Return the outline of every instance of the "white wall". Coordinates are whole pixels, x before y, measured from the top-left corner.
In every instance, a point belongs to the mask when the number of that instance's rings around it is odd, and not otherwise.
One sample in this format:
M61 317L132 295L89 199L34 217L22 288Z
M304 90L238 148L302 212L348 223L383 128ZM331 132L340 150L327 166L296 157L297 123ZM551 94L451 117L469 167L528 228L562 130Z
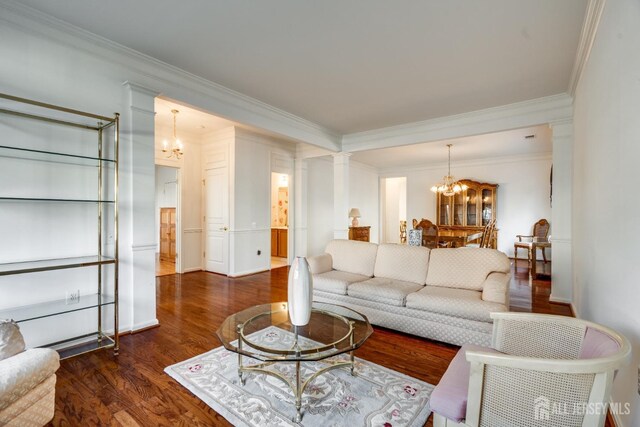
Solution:
M202 199L203 195L201 153L202 137L179 130L179 134L184 146L184 153L180 159L172 158L167 158L167 153L162 153L162 142L166 139L170 140L173 134L172 127L155 126L155 164L174 168L178 171L177 178L180 182L180 193L175 201L181 205L178 211L180 229L177 238L180 252L177 256L181 257L176 265L183 272L197 271L202 269L202 239L203 227L202 222L203 210ZM156 224L158 224L158 212L156 212ZM156 176L156 186L159 180Z
M633 344L633 362L616 375L612 401L633 403L632 414L619 416L624 426L640 426L640 400L637 394L638 365L640 361L640 295L637 238L640 234L640 200L636 195L640 181L638 162L640 158L640 54L640 3L635 0L606 1L591 53L577 87L574 106L574 204L573 208L574 270L574 302L579 316L612 327L625 335Z
M153 155L148 156L148 167L134 162L137 155L146 155L149 136L153 134L152 119L148 128L146 121L137 120L148 113L146 105L134 111L130 107L141 99L130 92L131 87L122 86L126 80L146 79L116 62L104 59L96 52L75 48L72 43L57 42L52 34L42 35L19 26L5 25L4 20L12 18L3 9L0 30L0 92L6 93L107 116L121 112L120 189L120 330L145 327L157 323L155 316L155 294L147 291L156 286L152 270L148 270L146 259L152 259L155 251L153 207ZM0 279L0 300L6 306L35 303L43 299L58 298L69 288L83 288L90 281L82 278L90 269L78 269L65 271L18 276ZM77 332L77 328L91 324L76 314L23 325L28 345L40 345L54 340L64 334ZM57 228L52 224L48 231L35 230L32 224L45 223L35 219L22 232L54 237L62 251L55 254L64 256L64 252L83 252L87 239L68 229L60 239L49 233ZM32 288L15 286L15 280L40 281L40 286ZM57 208L48 204L39 213L42 219L50 218ZM72 141L61 139L56 141L57 149L63 151L71 147ZM69 190L82 190L83 182L77 179ZM79 225L75 218L67 215L65 221ZM145 192L150 200L148 210L139 204L147 204ZM34 250L30 256L35 258L41 255ZM147 225L134 227L134 223Z
M231 152L230 159L238 159L229 166L229 202L230 206L229 241L229 264L228 275L233 276L240 276L270 269L271 231L271 184L272 170L279 173L293 174L294 145L265 135L260 135L238 127L219 131L209 137L203 138L203 149L218 144L228 144ZM293 201L291 191L289 192L290 205ZM289 219L291 225L292 218L290 214ZM278 159L275 165L274 158Z
M333 193L333 159L329 157L318 157L307 160L308 224L308 241L307 254L311 256L323 253L326 245L333 237L334 230L333 215L334 200ZM351 161L349 165L349 207L358 207L362 216L359 220L359 225L370 226L370 242L379 243L379 175L372 167Z
M361 215L359 222L359 226L370 226L370 241L378 244L380 240L379 209L379 176L376 170L369 166L357 162L351 161L349 171L349 206L359 208Z
M395 178L384 178L381 182L384 187L383 206L382 221L384 224L383 230L384 236L380 241L384 243L400 243L400 221L406 221L406 217L407 181L406 177L397 177Z
M327 242L333 239L333 231L334 227L333 220L333 163L331 158L321 157L307 160L307 196L308 208L307 225L308 230L307 234L308 244L307 252L308 256L317 255L323 253Z
M513 257L513 245L516 234L530 234L533 223L542 218L551 219L551 210L549 202L549 176L551 165L551 155L537 157L522 157L460 163L452 163L452 171L458 179L470 179L478 181L499 184L497 206L498 249ZM439 167L385 172L385 176L407 175L407 222L410 230L412 219L425 218L434 221L436 216L436 195L429 190L435 183L441 181L447 170L446 164ZM519 257L526 257L525 253L519 252Z

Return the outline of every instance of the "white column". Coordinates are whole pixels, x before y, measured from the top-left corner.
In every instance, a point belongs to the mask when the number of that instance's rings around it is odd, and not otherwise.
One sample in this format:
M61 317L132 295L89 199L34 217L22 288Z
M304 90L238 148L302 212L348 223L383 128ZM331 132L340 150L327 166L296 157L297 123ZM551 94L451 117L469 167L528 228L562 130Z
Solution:
M334 239L348 239L348 234L349 220L348 216L349 210L349 161L350 153L339 153L333 154L334 174Z
M552 157L553 161L552 209L550 234L552 238L552 288L550 297L551 301L571 303L573 295L572 252L572 197L573 141L573 119L569 119L551 123L553 151Z
M131 307L130 319L132 330L140 329L157 324L156 311L155 270L155 231L154 227L155 185L154 146L154 102L157 92L131 82L124 82L130 109L126 112L128 127L121 132L122 141L121 152L127 160L123 172L127 179L123 179L122 186L128 186L126 199L122 200L122 206L128 213L127 229L121 234L127 234L131 237L120 244L122 258L120 262L128 267L125 273L129 275L128 279L130 286L128 294L130 300L126 306Z
M308 222L308 198L307 194L308 190L308 178L307 161L301 158L296 158L294 164L294 199L295 197L294 206L295 237L294 246L294 254L297 256L307 256Z

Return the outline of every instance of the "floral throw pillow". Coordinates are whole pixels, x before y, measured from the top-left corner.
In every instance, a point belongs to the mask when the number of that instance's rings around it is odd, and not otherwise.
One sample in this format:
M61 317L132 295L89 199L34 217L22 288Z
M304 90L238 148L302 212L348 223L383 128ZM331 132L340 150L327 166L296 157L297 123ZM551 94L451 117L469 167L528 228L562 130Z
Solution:
M0 361L15 355L25 350L25 342L17 324L11 320L0 320Z

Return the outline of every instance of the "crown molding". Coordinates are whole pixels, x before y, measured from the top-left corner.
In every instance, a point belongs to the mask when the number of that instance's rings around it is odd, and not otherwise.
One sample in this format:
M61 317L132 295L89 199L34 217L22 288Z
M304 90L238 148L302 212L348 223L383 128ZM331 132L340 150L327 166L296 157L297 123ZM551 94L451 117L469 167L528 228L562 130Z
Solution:
M599 24L606 2L606 0L589 0L583 24L581 33L568 88L568 94L574 96L581 76L585 66L588 61L595 38Z
M60 43L98 58L120 65L135 75L136 84L157 89L162 95L210 112L224 118L251 126L334 151L340 151L340 136L331 130L310 121L287 112L144 54L124 46L12 0L0 0L0 21L20 31Z
M556 95L455 115L374 130L350 134L343 136L342 143L343 151L351 152L408 145L496 132L544 124L572 117L572 105L573 99L566 93Z
M552 161L552 152L543 153L507 156L451 162L452 169L461 168L483 166L491 166L514 163L520 163L536 161ZM437 164L403 167L379 168L380 177L385 178L406 176L407 173L428 171L435 170L446 171L448 164L447 162L437 163Z

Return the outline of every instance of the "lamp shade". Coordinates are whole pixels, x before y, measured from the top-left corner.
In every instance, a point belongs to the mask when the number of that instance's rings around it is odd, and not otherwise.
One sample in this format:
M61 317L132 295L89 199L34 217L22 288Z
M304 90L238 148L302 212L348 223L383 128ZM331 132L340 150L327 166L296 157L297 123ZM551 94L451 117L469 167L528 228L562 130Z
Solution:
M358 208L351 208L351 209L348 216L353 218L357 218L361 217L361 216L360 212Z

